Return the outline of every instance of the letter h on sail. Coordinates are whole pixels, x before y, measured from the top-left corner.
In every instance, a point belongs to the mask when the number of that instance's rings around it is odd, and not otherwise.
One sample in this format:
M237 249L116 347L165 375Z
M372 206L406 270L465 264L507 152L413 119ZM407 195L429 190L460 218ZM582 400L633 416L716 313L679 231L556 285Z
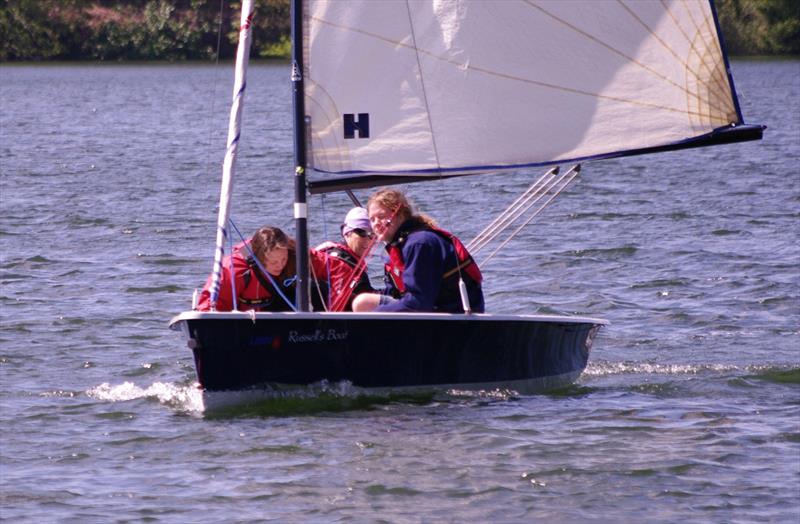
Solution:
M351 139L355 138L355 132L358 131L359 138L369 138L369 113L358 113L358 120L355 120L355 114L343 114L344 130L344 139Z

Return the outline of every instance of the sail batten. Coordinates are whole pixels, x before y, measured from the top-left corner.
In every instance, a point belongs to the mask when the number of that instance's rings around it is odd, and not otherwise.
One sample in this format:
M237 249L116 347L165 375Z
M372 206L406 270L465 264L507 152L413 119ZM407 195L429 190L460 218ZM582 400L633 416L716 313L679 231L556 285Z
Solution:
M309 130L307 137L309 169L318 176L397 175L451 175L557 164L717 143L710 138L722 130L743 126L712 8L708 1L627 2L622 0L576 0L571 2L522 0L499 2L441 0L425 2L350 0L346 2L307 0L305 93ZM728 133L725 142L737 137L752 139L752 133Z

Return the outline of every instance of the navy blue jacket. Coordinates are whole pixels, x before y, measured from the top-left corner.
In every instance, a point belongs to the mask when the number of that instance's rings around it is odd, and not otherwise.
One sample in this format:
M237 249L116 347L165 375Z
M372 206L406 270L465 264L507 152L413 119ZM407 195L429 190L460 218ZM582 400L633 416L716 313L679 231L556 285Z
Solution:
M399 243L405 268L403 275L405 291L397 302L379 306L375 311L388 312L404 312L417 311L463 313L458 286L458 278L454 277L443 280L444 273L458 265L456 252L452 242L438 234L426 229L412 229L418 227L412 220L407 220L399 229L395 237ZM468 282L467 286L472 312L484 312L484 299L480 284ZM399 295L399 291L395 286L390 277L385 275L386 286L383 293L395 296Z

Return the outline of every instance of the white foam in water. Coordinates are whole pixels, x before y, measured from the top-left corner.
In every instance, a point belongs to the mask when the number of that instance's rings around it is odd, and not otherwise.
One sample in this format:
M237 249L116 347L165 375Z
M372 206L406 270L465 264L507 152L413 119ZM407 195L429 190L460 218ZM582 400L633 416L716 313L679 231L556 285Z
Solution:
M203 412L203 403L202 392L196 385L178 386L174 384L157 382L145 388L140 387L130 382L112 386L108 383L104 383L86 392L89 397L101 400L115 402L126 401L144 398L155 398L162 403L179 407L181 410Z
M503 400L509 400L520 396L519 393L513 390L505 389L481 390L471 390L452 389L447 390L447 394L456 397L463 397L480 399Z
M676 375L684 375L695 374L705 372L727 372L741 370L740 366L733 365L713 364L702 364L698 365L680 364L656 364L644 362L590 362L583 374L587 376L601 376L625 374L653 374Z

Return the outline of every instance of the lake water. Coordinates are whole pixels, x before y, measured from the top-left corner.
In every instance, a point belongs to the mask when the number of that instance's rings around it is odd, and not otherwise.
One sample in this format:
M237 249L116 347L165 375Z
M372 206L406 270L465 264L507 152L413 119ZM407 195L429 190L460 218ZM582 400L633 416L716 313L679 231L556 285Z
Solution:
M484 268L488 311L506 313L579 313L611 320L595 342L587 369L575 386L545 395L521 396L501 391L420 399L352 398L343 384L311 398L284 399L221 413L199 412L191 354L180 334L166 329L170 317L189 307L193 288L201 286L210 270L232 74L232 66L154 65L0 66L0 431L0 520L12 522L531 522L799 522L800 505L800 61L734 62L732 66L745 119L768 125L764 141L587 164L576 184ZM251 68L233 217L245 235L266 223L292 230L291 122L287 65L256 64ZM406 186L418 205L464 239L470 239L540 174L526 172ZM349 203L343 195L311 198L312 244L334 234Z

